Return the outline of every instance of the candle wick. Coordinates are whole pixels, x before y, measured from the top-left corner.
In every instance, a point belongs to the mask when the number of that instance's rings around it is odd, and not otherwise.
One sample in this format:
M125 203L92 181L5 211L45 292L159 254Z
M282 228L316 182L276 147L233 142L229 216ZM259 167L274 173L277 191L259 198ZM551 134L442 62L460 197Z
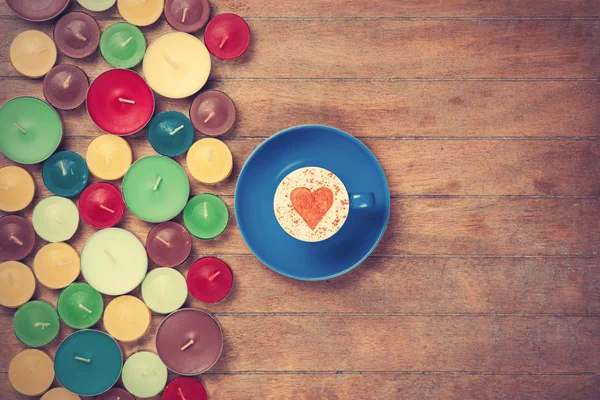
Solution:
M155 238L167 246L170 247L170 242L166 240L159 236L158 236Z
M58 262L56 265L59 267L64 265L68 265L71 264L71 261L66 261L62 262Z
M219 48L222 49L226 43L228 41L229 37L228 35L225 35L219 45Z
M116 211L102 204L98 206L100 207L100 208L104 210L114 214L115 212Z
M64 82L63 83L63 88L66 89L70 86L71 78L72 80L72 76L73 75L69 74L68 75Z
M106 249L104 251L106 254L110 259L114 264L117 261L115 257Z
M116 399L116 400L120 400L121 399L118 395Z
M8 274L8 282L12 287L14 284L14 280L12 272L9 271Z
M64 225L64 221L59 217L57 216L54 217L55 222L57 222L59 224Z
M63 176L66 176L67 175L67 171L64 165L64 161L62 159L59 163L60 166L62 171Z
M178 65L165 54L164 57L167 62L170 63L173 68L178 68Z
M36 368L40 361L39 359L36 359L34 363L29 369L29 373L32 373L35 368Z
M119 102L131 104L135 104L137 103L133 100L123 98L119 97Z
M20 246L24 245L23 244L23 242L17 237L13 235L12 234L9 238L11 241L19 245Z
M27 133L27 131L25 129L15 122L14 125L16 127L23 133Z
M162 178L160 175L157 179L153 188L153 191L156 191L157 190L160 183L162 179Z
M186 399L182 390L180 386L178 389L178 391L180 396L182 400L186 400Z
M215 113L214 111L211 111L209 115L205 118L204 122L205 124L209 122L210 120L214 118L216 114Z
M217 271L214 273L208 278L209 282L211 282L219 275L220 275L221 272L219 271Z
M37 53L40 53L47 50L47 49L48 48L44 47L40 49L35 49L31 51L32 56L33 55Z
M105 157L105 169L109 169L109 165L111 156L110 155Z
M184 346L182 346L180 350L183 351L185 350L194 344L194 340L190 339Z
M185 7L183 11L183 14L181 22L184 23L185 23L185 22L187 15L188 11L188 7Z
M145 372L141 375L146 376L152 376L156 375L156 372L152 371L152 372L145 371L147 372Z
M165 288L161 288L160 291L161 296L165 296L166 293Z
M206 220L208 218L208 214L207 205L205 201L203 204L203 215Z
M131 35L129 38L124 41L121 45L121 47L125 47L133 38Z
M36 327L40 327L43 329L41 330L45 329L45 328L50 326L50 323L37 322L33 325Z
M209 147L208 154L208 161L211 162L212 162L212 158L213 152L212 146L210 149Z
M81 361L86 363L90 363L91 361L92 360L88 358L78 357L80 356L75 356L74 358L79 361Z
M125 321L126 321L130 324L134 326L136 326L137 325L135 321L132 320L130 316L124 316Z
M89 309L82 304L79 304L79 308L82 309L91 314L93 312L91 311L93 310Z
M184 129L184 125L181 125L168 133L171 135L173 135L183 129Z
M78 32L76 32L74 36L79 39L83 41L87 41L87 38L85 36Z
M5 186L0 186L0 190L11 191L12 189L11 187Z

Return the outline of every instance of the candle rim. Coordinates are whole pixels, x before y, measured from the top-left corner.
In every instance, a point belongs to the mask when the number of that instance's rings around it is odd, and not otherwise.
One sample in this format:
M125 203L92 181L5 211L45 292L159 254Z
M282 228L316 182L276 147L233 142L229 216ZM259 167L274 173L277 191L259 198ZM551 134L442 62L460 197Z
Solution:
M201 18L195 24L191 24L189 30L183 30L173 26L178 24L185 25L185 23L177 20L171 20L168 13L166 11L169 6L172 5L174 0L165 0L165 6L164 4L165 12L165 18L168 24L174 29L181 32L191 33L195 33L199 31L207 24L210 19L211 13L210 4L208 0L198 0L202 5L204 11L205 11Z
M48 301L35 299L28 301L17 309L14 314L13 319L13 332L15 337L23 344L31 348L37 349L38 348L43 347L51 343L58 335L60 331L60 321L57 310ZM17 333L15 321L17 320L17 314L25 307L31 307L30 304L45 304L42 306L49 310L54 311L54 314L52 314L52 318L56 317L57 322L56 333L47 341L40 344L34 345L27 343L21 339ZM50 330L47 331L50 332Z
M20 261L8 261L0 262L0 267L6 264L12 264L16 263L18 268L22 270L25 274L30 282L33 282L32 289L27 292L22 290L18 293L26 295L24 297L25 301L19 304L11 304L7 305L3 304L1 305L5 307L11 309L18 309L31 300L35 292L37 285L36 279L34 274L32 270L25 264Z
M64 0L64 5L62 9L57 13L49 18L26 18L17 13L11 6L11 0L6 0L6 3L11 11L18 17L24 20L32 22L41 22L48 21L55 18L63 12L70 4L70 0ZM23 1L21 0L15 0L18 1Z
M55 107L55 108L67 111L74 110L80 107L85 103L90 84L89 76L85 72L84 70L77 66L73 64L67 63L62 63L52 67L50 71L46 74L42 83L42 91L47 103L54 107L50 102L46 94L45 89L43 83L50 75L54 70L59 69L62 71L66 68L74 68L82 73L85 78L87 82L87 86L84 93L82 102L74 107L68 108L63 108Z
M74 282L61 289L57 299L57 305L56 309L59 316L60 321L66 325L74 329L81 330L90 328L99 322L102 317L104 310L104 300L101 293L99 292L86 282ZM102 305L101 308L102 310L98 316L97 320L96 320L90 325L80 327L76 327L69 323L65 321L61 315L59 307L61 297L66 290L72 290L76 287L84 287L84 286L88 287L95 291L95 292L99 294L99 298Z
M223 57L215 54L211 51L208 45L206 46L210 53L216 57L220 59L228 61L236 59L240 57L249 49L251 41L252 33L249 26L247 22L244 18L237 14L233 13L223 13L216 16L211 20L208 23L205 30L204 40L205 46L206 42L207 33L213 24L215 24L221 19L228 17L233 17L242 21L245 29L248 33L248 38L247 43L243 49L239 54L237 53Z
M53 39L49 35L44 32L37 29L29 29L20 33L13 38L9 47L9 60L14 69L20 74L26 77L36 79L40 78L47 74L51 68L55 65L58 57L58 50L56 44ZM17 40L22 36L27 34L31 34L33 32L41 35L46 38L42 39L44 40L48 39L51 45L52 53L50 60L50 67L46 71L41 74L29 75L23 72L16 66L12 56L13 50L13 46Z
M84 222L96 229L103 229L113 227L120 222L124 215L126 206L121 191L114 184L107 182L96 182L86 187L81 193L77 204L79 212ZM89 216L82 212L82 199L86 199L87 193L100 188L105 188L108 190L118 194L123 204L123 207L119 207L112 216L114 217L108 221L112 223L109 225L97 223L99 221L88 219Z
M27 245L27 243L23 243L20 247L24 247L23 248L25 254L26 255L16 260L8 259L4 261L19 261L25 258L30 255L37 242L37 236L33 227L32 223L26 218L17 214L8 214L0 217L0 226L2 226L2 222L13 220L24 221L25 229L30 230L30 233L33 233L33 240L31 241L31 245Z
M122 8L123 0L117 0L117 8L119 13L124 20L133 25L142 27L149 26L155 23L159 19L163 12L165 4L165 0L155 0L160 3L158 8L159 12L152 15L149 17L150 22L146 22L140 23L138 18L131 18L131 15L126 12L124 14Z
M164 390L166 392L169 386L173 384L178 381L191 381L189 380L196 382L202 386L204 390L205 399L206 397L207 399L208 392L205 385L204 384L201 380L192 378L189 376L182 376L176 378L172 381L167 384Z
M219 137L224 135L230 132L234 125L237 120L237 109L233 100L227 93L221 90L215 89L208 89L197 94L197 95L191 103L188 110L191 121L195 129L196 129L205 135L209 137ZM194 123L196 119L191 115L196 115L192 112L194 108L198 109L202 101L201 97L205 94L212 92L218 92L224 95L228 99L232 106L233 114L233 120L230 126L225 130L221 133L217 134L208 134L204 132Z
M76 152L68 150L62 150L54 153L43 162L41 173L43 182L47 189L53 194L60 197L70 198L78 195L87 187L89 179L89 169L84 158ZM77 177L75 184L67 188L58 187L57 184L52 186L56 186L53 191L47 183L51 182L54 184L49 169L53 166L48 163L53 161L53 158L69 154L71 156L76 160L78 164L77 166L83 168L83 173Z
M126 173L133 162L133 154L131 146L122 136L107 133L103 133L96 137L89 142L86 148L86 161L88 157L87 155L92 145L95 141L108 140L115 140L106 138L118 138L117 142L121 143L126 145L128 157L128 167L124 170L122 175L115 178L111 175L108 179L105 174L105 176L100 176L96 175L92 169L88 168L93 176L100 179L111 181L119 180L123 178Z
M184 153L189 150L193 143L195 136L195 128L190 118L183 113L179 111L175 110L165 110L153 116L148 124L147 134L149 143L154 150L161 155L169 157L175 157L180 155ZM158 132L158 128L154 130L155 125L154 125L160 116L165 116L166 114L179 115L183 118L183 122L184 128L181 130L185 130L186 135L189 136L188 143L185 144L185 148L181 151L177 152L171 152L167 154L164 152L158 150L155 146L158 139L154 139L155 135L150 132Z
M54 24L52 38L59 52L68 57L74 59L84 59L93 55L99 47L100 42L102 34L100 27L98 23L93 16L83 11L79 11L75 10L77 11L72 11L65 14ZM56 32L59 25L62 20L66 17L73 14L83 14L85 19L89 18L95 25L97 29L98 35L97 39L92 42L86 42L86 46L82 48L92 47L91 51L87 52L90 54L85 54L82 56L76 56L71 52L68 54L64 52L62 48L58 45L58 41L56 39Z
M145 55L147 48L147 41L143 33L138 26L137 26L125 21L117 21L109 26L101 33L99 47L100 56L109 64L113 67L117 69L133 68L141 63ZM118 66L113 64L114 59L109 60L105 55L103 49L106 50L106 45L103 45L103 41L102 38L106 36L107 38L104 42L105 44L108 39L108 35L112 33L112 30L116 30L119 26L123 26L125 25L134 28L134 35L131 36L143 41L143 50L139 56L139 60L135 57L131 57L127 59L128 63L124 63L124 65ZM133 55L137 56L137 52Z
M190 257L192 246L192 236L185 226L183 224L171 220L163 222L157 224L151 228L146 236L146 249L150 259L154 262L161 267L169 268L173 268L182 264ZM187 234L186 238L189 245L185 248L189 247L189 251L186 250L187 255L181 262L175 265L168 266L159 264L150 254L155 252L150 252L148 248L148 244L150 241L151 235L160 228L164 228L165 225L176 225L178 230L181 228L183 234Z
M224 201L220 197L215 194L206 192L207 193L202 193L195 196L189 199L186 205L183 210L183 217L184 225L189 232L195 237L202 240L210 240L214 239L224 233L229 225L229 220L231 216L229 209ZM208 238L198 237L193 231L193 230L188 228L188 224L186 222L186 209L191 202L195 199L205 195L211 196L218 199L222 203L225 208L227 212L227 219L225 224L223 228L216 236Z

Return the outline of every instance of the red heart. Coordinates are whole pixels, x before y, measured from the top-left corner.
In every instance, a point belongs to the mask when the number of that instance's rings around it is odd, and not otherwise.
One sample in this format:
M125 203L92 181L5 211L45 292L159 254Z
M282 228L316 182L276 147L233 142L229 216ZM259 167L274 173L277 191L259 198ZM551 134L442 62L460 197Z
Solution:
M295 189L291 192L290 197L293 207L313 231L333 204L333 193L329 188L322 187L313 192L303 186Z

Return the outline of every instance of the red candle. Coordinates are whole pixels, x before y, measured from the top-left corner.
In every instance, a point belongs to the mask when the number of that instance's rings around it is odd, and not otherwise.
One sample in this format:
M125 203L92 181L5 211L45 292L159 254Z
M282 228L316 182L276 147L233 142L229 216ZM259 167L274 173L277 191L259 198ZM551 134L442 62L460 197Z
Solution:
M186 279L189 291L194 297L203 302L208 303L215 303L225 298L230 291L232 286L233 278L232 272L229 266L220 259L212 257L204 257L193 263L187 275Z
M79 211L84 221L93 227L99 229L111 227L117 224L121 219L125 210L125 204L120 190L111 184L102 182L90 185L81 194L78 205Z
M132 134L142 129L151 120L155 106L155 100L152 90L141 76L131 70L121 69L113 69L103 73L95 79L88 90L87 101L88 113L95 124L105 132L121 136Z
M176 379L167 385L162 396L162 400L208 400L208 395L204 386L201 382L196 379L183 377Z
M249 45L251 35L249 26L244 19L235 14L225 13L217 16L209 22L206 28L204 38L206 46L210 53L221 59L228 60L232 60L241 56L247 49Z
M182 264L188 257L191 251L192 245L191 236L185 227L180 224L173 222L165 222L157 225L149 231L146 241L146 248L149 256L157 265L165 267L173 267Z
M0 258L9 261L15 261L23 259L30 254L35 244L36 235L32 225L27 219L17 215L8 215L0 218Z

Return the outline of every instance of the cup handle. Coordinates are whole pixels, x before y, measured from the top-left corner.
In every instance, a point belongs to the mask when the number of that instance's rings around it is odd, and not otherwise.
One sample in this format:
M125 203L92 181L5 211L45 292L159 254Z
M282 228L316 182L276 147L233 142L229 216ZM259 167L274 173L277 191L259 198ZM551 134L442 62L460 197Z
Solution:
M373 207L375 204L375 197L374 193L349 193L350 203L350 208L355 209L360 209Z

